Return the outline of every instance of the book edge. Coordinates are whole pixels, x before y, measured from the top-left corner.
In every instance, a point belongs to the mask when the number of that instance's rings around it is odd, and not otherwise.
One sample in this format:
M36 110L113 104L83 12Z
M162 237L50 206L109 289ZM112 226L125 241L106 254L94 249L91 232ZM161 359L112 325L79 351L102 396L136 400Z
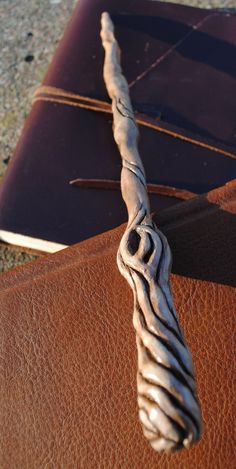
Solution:
M0 230L0 240L11 245L15 245L24 248L28 248L30 249L48 253L54 253L66 248L68 245L63 244L42 239L20 234L5 230Z

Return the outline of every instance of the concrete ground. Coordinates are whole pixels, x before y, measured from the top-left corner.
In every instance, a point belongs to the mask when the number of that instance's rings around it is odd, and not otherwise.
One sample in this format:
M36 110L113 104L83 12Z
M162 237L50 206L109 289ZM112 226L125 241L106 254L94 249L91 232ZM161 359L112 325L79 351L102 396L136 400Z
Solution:
M3 176L21 132L24 121L30 110L31 95L40 83L45 73L68 20L76 3L76 0L0 0L0 45L1 50L0 61L0 181ZM26 262L35 258L37 256L30 255L19 249L14 249L4 246L0 247L0 270L3 271ZM236 0L179 0L178 3L206 8L231 8L236 9Z

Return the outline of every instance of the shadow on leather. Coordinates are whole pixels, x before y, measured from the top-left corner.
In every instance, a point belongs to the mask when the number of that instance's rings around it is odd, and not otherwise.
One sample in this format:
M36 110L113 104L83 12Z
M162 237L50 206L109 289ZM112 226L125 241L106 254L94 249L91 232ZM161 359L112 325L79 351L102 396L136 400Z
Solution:
M191 204L184 202L177 207L168 209L155 217L156 224L167 236L172 251L173 259L173 263L172 272L179 275L234 286L236 286L236 215L227 209L223 208L218 205L207 200L207 195L191 200ZM233 207L228 203L229 209Z

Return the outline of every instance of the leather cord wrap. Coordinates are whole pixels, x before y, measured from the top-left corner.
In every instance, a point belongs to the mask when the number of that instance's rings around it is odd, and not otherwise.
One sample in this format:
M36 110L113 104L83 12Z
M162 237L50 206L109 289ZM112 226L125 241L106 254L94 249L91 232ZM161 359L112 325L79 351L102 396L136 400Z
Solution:
M148 193L152 194L156 194L165 196L172 197L183 200L188 200L194 198L197 194L187 190L183 189L176 188L171 186L156 184L149 183L147 186ZM99 189L116 190L120 190L120 181L105 179L92 179L79 178L69 181L70 185L79 187Z
M39 102L44 102L48 103L65 105L94 111L111 114L112 112L111 105L107 102L103 100L85 96L67 91L53 86L43 85L37 88L32 97L32 104ZM226 149L225 146L221 148L219 143L217 147L213 141L198 138L190 133L175 127L160 120L160 118L153 118L144 113L135 111L135 119L138 124L142 126L147 127L155 131L166 134L173 138L179 139L191 144L204 148L220 155L236 159L236 155L231 151Z

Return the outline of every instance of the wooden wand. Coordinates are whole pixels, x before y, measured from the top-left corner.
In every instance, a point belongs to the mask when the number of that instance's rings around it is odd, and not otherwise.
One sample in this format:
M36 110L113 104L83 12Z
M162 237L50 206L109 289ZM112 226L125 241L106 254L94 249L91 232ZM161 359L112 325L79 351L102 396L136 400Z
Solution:
M114 28L109 13L103 12L101 19L101 39L105 51L104 70L104 79L109 96L112 101L113 123L114 138L118 146L122 160L121 185L122 195L127 207L128 215L128 224L119 246L117 261L120 272L126 279L133 290L134 298L133 322L136 333L138 356L137 386L139 414L144 434L156 451L173 451L184 447L188 448L199 439L201 432L201 415L196 393L196 387L191 356L178 321L173 303L169 279L171 264L171 252L166 238L156 227L151 217L144 170L138 150L138 131L130 101L128 85L120 67L120 51L114 35Z

